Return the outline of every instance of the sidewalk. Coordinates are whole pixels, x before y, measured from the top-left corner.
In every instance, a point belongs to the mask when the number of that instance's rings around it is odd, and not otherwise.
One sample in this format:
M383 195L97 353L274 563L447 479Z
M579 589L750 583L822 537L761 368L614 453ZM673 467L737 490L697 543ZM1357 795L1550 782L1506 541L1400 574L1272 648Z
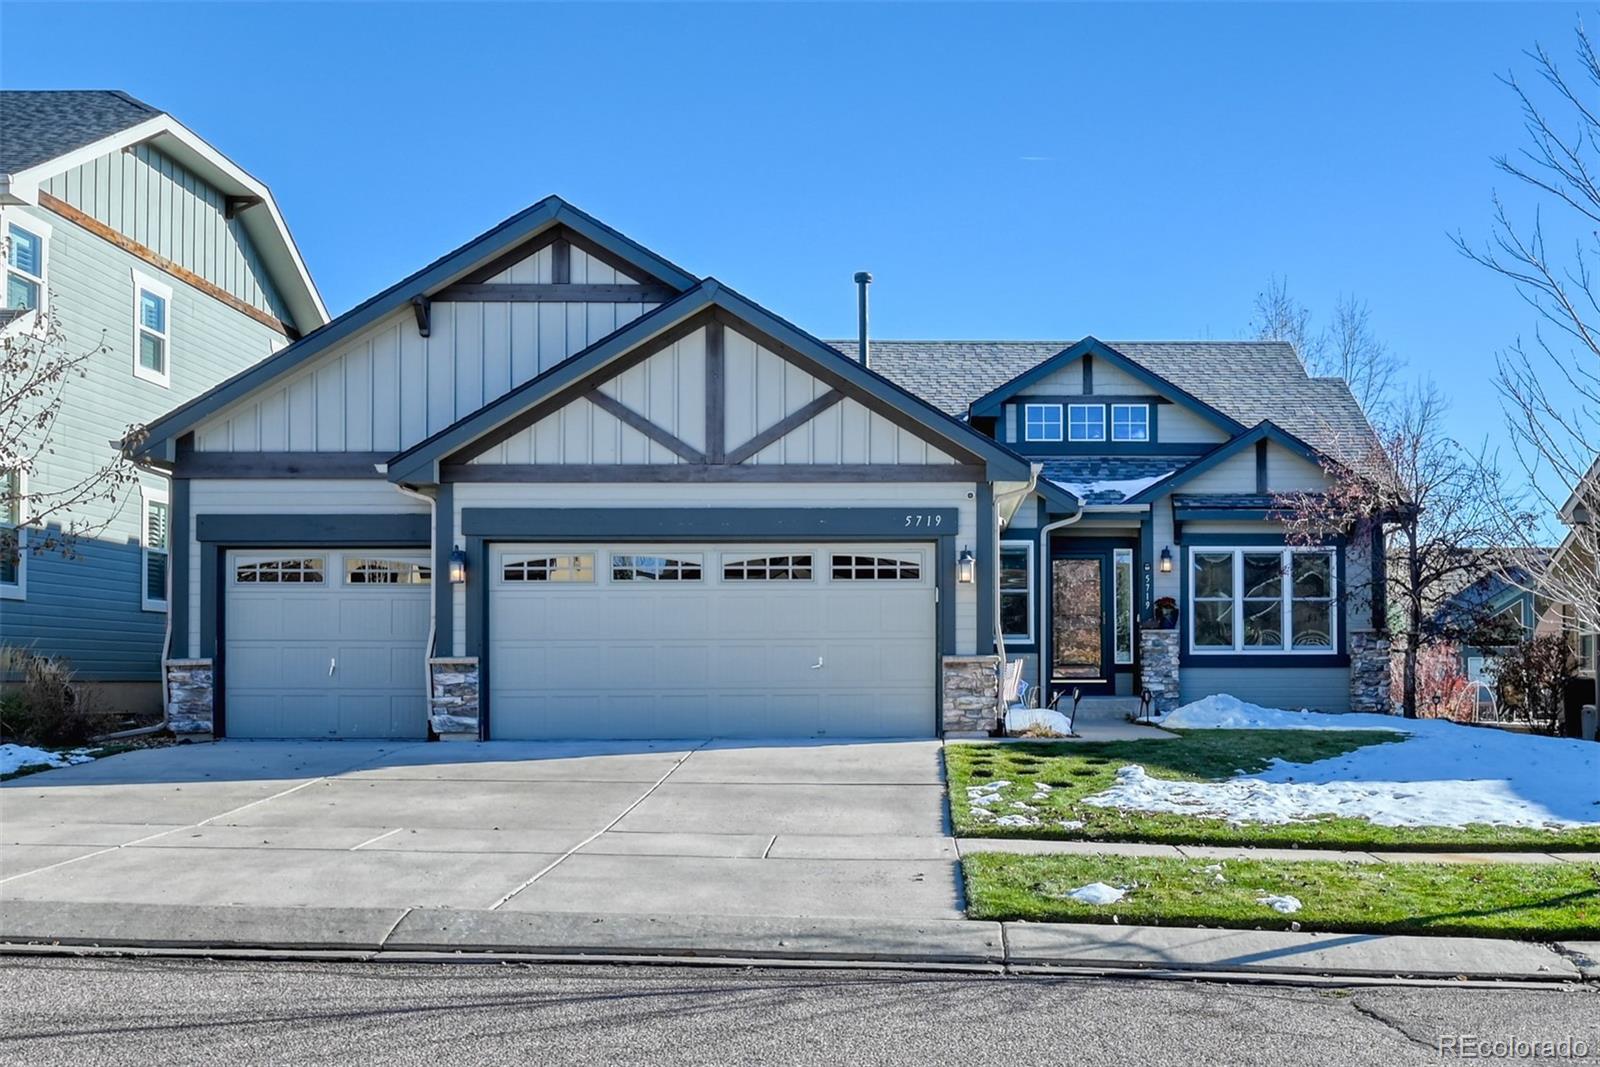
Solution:
M1182 859L1239 859L1378 863L1439 863L1462 864L1489 863L1557 863L1600 864L1600 852L1484 851L1480 852L1362 851L1174 845L1127 842L1063 841L1019 839L956 838L956 846L960 856L984 851L1031 855L1116 855Z
M747 965L753 962L888 965L997 972L1069 969L1077 971L1202 974L1300 979L1466 979L1548 983L1600 979L1600 944L1541 945L1494 939L1325 934L1080 924L1001 923L935 919L911 923L865 919L710 916L630 916L403 908L289 908L104 904L8 901L0 911L0 951L15 953L99 948L204 953L255 952L279 956L318 954L371 961L445 959L468 953L564 960L676 960Z

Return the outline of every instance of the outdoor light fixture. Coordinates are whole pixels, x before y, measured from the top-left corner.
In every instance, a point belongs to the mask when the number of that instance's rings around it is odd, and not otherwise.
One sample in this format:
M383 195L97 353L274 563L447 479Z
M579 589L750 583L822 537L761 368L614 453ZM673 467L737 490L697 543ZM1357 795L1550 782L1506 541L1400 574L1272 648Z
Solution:
M460 548L453 548L449 557L449 582L453 585L460 585L466 582L467 557L466 552Z
M1170 547L1163 547L1160 554L1159 564L1159 568L1162 573L1171 573L1173 569L1173 561Z
M958 570L958 581L963 584L969 584L974 581L975 565L975 557L969 548L962 548L957 560Z

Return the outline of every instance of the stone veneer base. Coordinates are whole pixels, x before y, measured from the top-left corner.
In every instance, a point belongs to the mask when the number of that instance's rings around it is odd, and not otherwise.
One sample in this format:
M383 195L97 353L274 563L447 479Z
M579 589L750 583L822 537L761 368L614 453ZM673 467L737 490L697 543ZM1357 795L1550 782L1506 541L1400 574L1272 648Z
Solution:
M163 675L167 704L167 726L173 733L182 736L209 735L213 732L214 710L214 664L212 659L170 659L163 662Z
M429 659L429 720L433 732L441 735L452 734L476 736L479 731L479 668L477 657L439 657Z
M1142 689L1148 689L1152 695L1151 707L1155 713L1163 715L1177 708L1180 703L1180 643L1178 629L1161 629L1147 626L1140 629L1140 681Z
M980 732L986 734L997 724L999 709L999 655L943 656L942 661L943 692L942 711L942 726L945 734Z

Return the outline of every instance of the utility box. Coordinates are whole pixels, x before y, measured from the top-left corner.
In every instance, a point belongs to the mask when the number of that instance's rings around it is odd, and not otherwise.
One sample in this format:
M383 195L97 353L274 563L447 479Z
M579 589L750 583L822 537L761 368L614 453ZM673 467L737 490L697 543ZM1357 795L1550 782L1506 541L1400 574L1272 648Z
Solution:
M1600 741L1600 716L1595 705L1588 704L1581 707L1580 722L1581 737L1590 740Z

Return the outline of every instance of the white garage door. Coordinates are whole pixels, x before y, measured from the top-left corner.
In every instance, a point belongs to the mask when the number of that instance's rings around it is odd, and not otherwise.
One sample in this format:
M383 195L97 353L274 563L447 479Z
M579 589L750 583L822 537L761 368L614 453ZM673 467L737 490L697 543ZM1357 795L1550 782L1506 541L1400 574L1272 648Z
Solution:
M496 738L881 737L929 736L935 732L936 607L933 545L705 545L670 546L496 545L490 557L490 731Z
M237 738L421 738L426 736L425 668L431 574L426 555L375 549L361 550L230 553L226 572L225 669L225 734Z

